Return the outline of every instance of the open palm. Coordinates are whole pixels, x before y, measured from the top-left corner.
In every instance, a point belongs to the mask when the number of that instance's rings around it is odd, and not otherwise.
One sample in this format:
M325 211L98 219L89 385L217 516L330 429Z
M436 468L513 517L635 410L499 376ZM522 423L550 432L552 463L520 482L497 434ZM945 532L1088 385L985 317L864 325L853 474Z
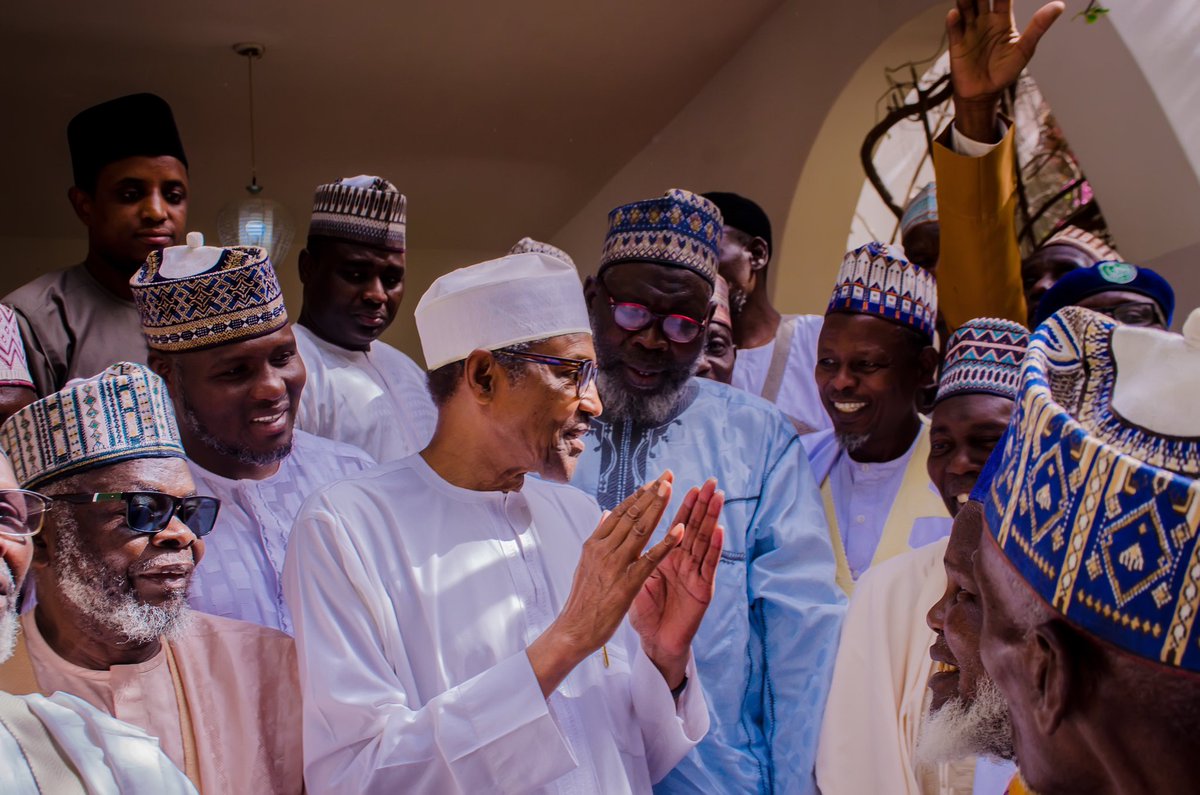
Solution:
M716 571L723 541L723 529L717 524L724 501L724 495L716 490L716 480L709 480L701 487L691 489L685 497L672 526L684 525L683 539L667 556L647 580L633 602L630 613L631 624L639 634L648 656L654 660L686 657L693 637L713 596Z
M992 99L1016 80L1033 56L1038 42L1066 7L1058 1L1046 4L1035 13L1023 34L1017 31L1011 0L995 0L990 9L988 0L957 0L955 8L948 13L946 23L949 42L952 81L956 98L970 101Z

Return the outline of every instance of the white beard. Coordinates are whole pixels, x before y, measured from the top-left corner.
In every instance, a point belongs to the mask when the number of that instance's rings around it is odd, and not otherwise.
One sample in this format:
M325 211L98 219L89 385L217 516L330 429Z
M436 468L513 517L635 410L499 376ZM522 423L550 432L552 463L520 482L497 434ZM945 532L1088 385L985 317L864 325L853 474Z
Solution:
M977 681L975 696L969 705L956 695L935 712L926 710L919 735L915 756L918 766L930 766L976 756L984 756L1009 760L1014 758L1011 721L1006 700L992 679L985 674Z
M14 578L10 569L5 561L0 557L0 577L6 581L11 595L9 607L0 617L0 663L7 661L13 654L19 629L19 619L17 611L17 592Z

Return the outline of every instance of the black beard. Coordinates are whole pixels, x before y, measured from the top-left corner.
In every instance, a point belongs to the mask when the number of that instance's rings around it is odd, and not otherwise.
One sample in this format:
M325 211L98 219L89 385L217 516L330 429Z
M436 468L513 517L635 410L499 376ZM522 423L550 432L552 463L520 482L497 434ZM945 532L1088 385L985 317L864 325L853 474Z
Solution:
M224 458L235 458L239 463L250 466L263 467L285 460L290 454L293 445L291 441L273 450L263 453L258 453L246 447L228 444L219 439L205 426L188 400L182 399L184 409L183 418L187 426L205 445Z

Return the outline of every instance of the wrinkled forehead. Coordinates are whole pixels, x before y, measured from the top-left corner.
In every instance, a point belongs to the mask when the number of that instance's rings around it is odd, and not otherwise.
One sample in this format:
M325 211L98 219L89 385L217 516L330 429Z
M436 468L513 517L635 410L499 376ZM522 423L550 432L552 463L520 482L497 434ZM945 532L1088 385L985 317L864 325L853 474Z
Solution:
M134 491L158 491L176 496L187 496L195 493L195 485L185 459L177 457L163 458L136 458L83 470L45 484L38 489L48 494L75 492L84 493Z
M713 294L713 287L702 277L689 269L653 262L627 262L609 266L601 273L601 281L611 296L618 300L641 303L659 312L697 315L706 311Z

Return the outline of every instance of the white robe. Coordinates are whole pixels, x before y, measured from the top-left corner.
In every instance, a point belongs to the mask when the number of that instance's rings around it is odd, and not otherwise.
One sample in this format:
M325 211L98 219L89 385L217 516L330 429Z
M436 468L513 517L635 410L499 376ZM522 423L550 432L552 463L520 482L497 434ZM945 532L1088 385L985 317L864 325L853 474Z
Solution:
M365 451L381 463L402 458L423 449L431 439L438 415L427 388L425 371L401 351L380 341L373 342L367 352L348 350L324 341L302 325L292 326L308 374L297 419L297 427L316 435L351 444Z
M689 683L676 707L661 675L644 654L627 622L607 646L608 667L598 651L576 667L546 700L524 650L557 616L568 594L583 542L600 518L597 503L576 489L527 477L520 492L477 492L458 488L441 479L418 454L322 490L307 503L296 522L285 568L285 591L294 617L304 696L305 780L310 794L418 792L443 793L645 793L689 751L708 728L707 708L693 663L688 666Z
M817 360L817 345L824 319L823 315L801 315L796 317L796 323L778 394L773 402L781 411L815 431L831 428L832 422L821 401L815 378L815 368ZM775 339L757 348L738 348L731 385L762 397L775 347Z
M196 795L196 790L184 775L163 753L157 740L139 729L102 712L75 696L60 692L47 697L37 694L19 696L33 716L45 727L66 764L70 763L89 795ZM43 795L22 750L22 743L32 740L15 734L0 721L0 791L6 795Z
M194 574L189 592L189 602L195 610L270 627L291 634L293 629L284 599L281 576L287 544L293 522L305 500L320 487L370 468L375 463L359 449L296 430L292 451L274 474L261 480L225 478L188 461L198 494L214 496L223 501L212 533L205 537L205 553Z

